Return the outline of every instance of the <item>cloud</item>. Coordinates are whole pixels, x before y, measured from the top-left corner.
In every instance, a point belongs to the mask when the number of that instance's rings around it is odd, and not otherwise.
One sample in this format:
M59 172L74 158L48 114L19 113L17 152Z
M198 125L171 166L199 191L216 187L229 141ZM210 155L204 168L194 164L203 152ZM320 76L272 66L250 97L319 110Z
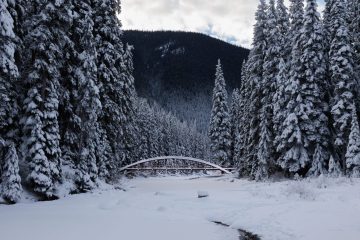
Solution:
M158 30L176 30L202 32L211 36L219 38L237 45L247 47L251 47L253 27L255 20L255 12L257 7L258 1L252 0L150 0L122 0L122 11L121 18L125 29Z

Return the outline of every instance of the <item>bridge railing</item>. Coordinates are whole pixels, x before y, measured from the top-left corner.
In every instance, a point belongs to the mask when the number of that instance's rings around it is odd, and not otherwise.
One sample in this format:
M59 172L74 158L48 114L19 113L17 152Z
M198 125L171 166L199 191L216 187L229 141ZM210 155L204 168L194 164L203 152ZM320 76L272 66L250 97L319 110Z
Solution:
M231 174L231 168L224 168L210 162L199 159L189 157L177 156L163 156L161 157L151 158L142 160L128 165L120 169L120 172L128 170L132 171L133 170L139 170L137 171L144 170L144 171L151 170L170 170L168 171L175 170L218 170L222 172L227 174ZM192 168L190 167L169 167L171 168L163 167L146 167L142 168L136 167L147 163L155 162L160 161L162 160L176 160L185 161L190 163L194 163L203 164L208 167L203 168L197 167Z

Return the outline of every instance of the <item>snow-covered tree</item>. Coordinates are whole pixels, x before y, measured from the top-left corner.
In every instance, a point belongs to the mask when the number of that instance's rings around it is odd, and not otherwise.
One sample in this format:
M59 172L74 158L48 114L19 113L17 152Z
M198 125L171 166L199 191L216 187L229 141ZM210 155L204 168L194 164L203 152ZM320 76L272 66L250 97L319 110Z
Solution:
M266 49L266 31L265 33L267 17L266 13L267 11L267 5L265 1L261 0L256 13L256 23L254 27L253 47L250 52L247 64L247 75L246 86L249 90L249 96L248 100L249 106L249 127L246 142L246 159L244 159L245 165L252 165L252 176L254 176L257 169L257 163L258 165L257 157L260 129L259 127L260 121L259 117L261 108L261 84L263 80L263 67Z
M213 105L211 114L211 118L209 128L209 136L211 143L212 158L215 163L222 165L228 165L229 163L230 150L231 146L230 123L230 118L228 110L227 101L227 93L225 79L224 77L220 60L219 60L216 67L215 82L215 86L213 92L213 97L212 101Z
M8 0L1 0L0 3L0 136L6 141L14 141L15 133L17 129L16 123L18 114L17 95L15 82L19 75L18 69L15 58L15 52L17 45L17 37L14 28L14 20L11 14L11 7Z
M22 191L21 180L19 173L19 163L17 152L14 144L10 144L9 146L6 146L5 142L1 141L0 144L0 148L3 153L4 157L4 162L1 167L2 169L1 183L2 187L2 192L1 194L4 199L10 203L15 203L20 200Z
M358 114L360 114L360 2L357 0L348 0L348 19L349 29L351 36L351 40L354 50L355 54L354 61L354 68L355 72L356 84L357 86L355 90L356 96L356 105Z
M98 80L101 87L100 92L101 101L103 106L103 111L100 119L101 125L105 130L111 146L115 163L120 166L124 163L129 161L128 153L133 146L131 138L132 130L130 131L134 124L132 117L134 109L133 106L133 78L129 75L131 71L129 63L131 60L131 54L128 49L124 49L121 39L122 34L121 25L118 15L120 12L120 0L94 0L92 6L95 11L94 26L94 30L97 52Z
M349 175L350 175L354 177L360 177L360 131L358 118L354 107L352 114L351 130L348 143L346 155L346 166L348 170Z
M273 146L273 139L274 135L273 128L273 98L276 87L276 79L278 71L280 52L279 39L280 33L277 24L277 13L275 7L275 0L270 0L267 12L267 19L265 25L266 42L267 42L263 67L263 76L261 84L260 82L261 100L260 98L261 108L259 115L260 123L260 139L259 139L257 156L258 160L258 164L255 176L256 179L268 178L270 168L274 161Z
M300 127L306 140L305 148L312 159L312 166L308 174L313 175L319 175L325 172L325 166L330 156L327 151L329 135L328 120L325 112L328 108L325 98L324 92L326 88L324 84L325 80L325 74L326 68L324 54L324 30L320 19L320 15L317 11L317 4L315 0L307 0L307 4L304 16L303 28L301 33L300 40L302 47L301 61L305 75L303 79L299 79L301 82L301 93L300 114L299 119L301 119Z
M328 174L332 177L339 177L343 174L342 173L341 167L338 161L335 161L334 157L331 154L329 162Z
M98 85L96 85L97 81L96 51L93 33L93 10L91 7L91 1L86 0L79 2L74 2L74 8L77 14L73 29L72 40L77 43L75 47L75 57L73 69L73 76L77 87L76 91L77 93L75 113L79 122L77 135L78 141L77 165L79 166L77 174L78 175L77 182L81 191L89 190L95 186L98 176L98 165L102 165L103 159L97 159L99 136L99 128L98 117L101 111L101 105Z
M241 175L249 175L248 173L244 173L244 169L245 170L249 168L245 165L245 161L247 153L246 150L246 141L248 138L250 124L249 123L249 104L250 106L249 100L250 90L248 80L247 68L247 63L244 61L242 65L241 80L241 87L239 91L238 116L239 115L237 130L237 135L235 136L234 149L234 163L240 174Z
M37 0L30 3L32 10L24 24L26 34L24 38L24 55L26 68L23 76L27 91L25 99L23 103L24 116L22 120L24 139L24 155L30 167L30 173L27 179L33 187L34 191L48 198L53 198L55 195L54 191L57 184L61 179L60 159L61 155L59 144L60 137L58 120L59 88L60 70L63 58L62 51L62 47L67 43L67 35L63 28L63 22L66 18L67 11L64 10L64 2L52 0L46 1Z
M281 133L276 137L278 157L277 163L286 171L291 172L296 172L305 167L310 160L309 155L306 149L309 143L304 135L302 123L303 120L307 120L306 116L303 92L302 91L302 84L305 78L304 65L301 60L302 59L303 49L301 38L302 29L304 21L304 6L303 1L293 0L291 2L290 14L291 20L291 38L292 52L289 67L290 72L287 78L286 75L286 66L281 66L281 75L278 75L278 81L284 84L285 90L285 94L284 98L286 102L284 104L286 107L282 116L286 118L281 127Z
M335 133L335 139L334 143L335 149L335 161L341 161L343 169L346 169L345 158L346 150L350 133L353 103L355 102L354 92L355 82L354 66L353 64L354 54L350 36L345 17L346 11L345 0L334 0L334 1L331 11L331 27L334 31L335 35L331 41L330 52L330 69L331 81L334 86L334 92L331 101L331 111L333 126Z
M230 127L231 139L231 153L230 158L231 166L234 166L235 162L235 151L236 139L239 134L240 116L240 111L239 107L240 101L240 96L239 89L235 89L232 94L231 106L230 111L230 117L231 121L230 123L231 129Z

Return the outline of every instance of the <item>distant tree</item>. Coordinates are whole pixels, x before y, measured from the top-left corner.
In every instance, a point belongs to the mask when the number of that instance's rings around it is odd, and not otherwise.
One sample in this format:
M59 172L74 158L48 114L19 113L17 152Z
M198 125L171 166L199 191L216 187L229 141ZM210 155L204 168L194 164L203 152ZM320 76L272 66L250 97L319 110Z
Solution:
M231 143L230 126L230 118L228 110L227 101L227 94L225 81L220 60L219 60L216 68L215 81L215 85L213 93L213 105L209 129L209 137L211 141L211 145L212 157L213 161L221 165L229 165L229 160Z
M248 81L248 74L247 70L248 66L245 60L242 65L241 87L239 91L239 95L238 112L239 118L237 122L238 126L237 127L237 135L235 136L234 149L234 161L236 168L238 168L240 175L249 176L249 167L247 164L246 166L247 146L246 142L248 139L250 125L249 122L250 115L249 114L249 108L250 104L249 99L251 91Z
M229 156L231 164L231 166L234 166L235 162L235 151L236 139L239 134L240 115L239 111L240 111L239 107L240 101L240 96L239 89L235 89L232 94L231 106L230 111L230 117L231 121L230 123L231 129L230 127L231 139L231 155Z
M342 170L340 165L338 161L335 161L333 156L332 155L330 156L329 165L328 174L333 177L340 177L342 174Z

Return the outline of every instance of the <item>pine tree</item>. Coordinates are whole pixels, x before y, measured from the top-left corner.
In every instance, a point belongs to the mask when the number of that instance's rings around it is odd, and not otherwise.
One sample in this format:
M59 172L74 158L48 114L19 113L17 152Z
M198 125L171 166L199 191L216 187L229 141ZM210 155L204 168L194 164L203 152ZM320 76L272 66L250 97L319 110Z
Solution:
M109 139L113 154L114 163L118 166L130 161L129 153L133 146L132 139L133 130L129 130L134 127L133 116L134 109L133 102L134 97L133 84L133 80L131 75L131 54L128 49L124 49L121 39L122 34L120 21L118 15L120 12L120 0L94 0L92 5L95 10L94 29L97 52L98 80L101 87L100 92L101 101L103 105L103 112L100 120L102 128L106 129L107 138Z
M304 112L300 118L301 122L300 126L307 143L305 147L309 155L312 159L312 166L308 174L316 176L325 172L325 166L330 156L327 151L328 147L329 132L328 127L328 120L325 112L328 108L325 99L325 84L324 86L326 68L324 54L324 33L322 24L320 19L320 15L317 11L317 4L315 0L307 0L307 4L304 19L303 29L300 37L300 41L302 45L302 50L301 61L305 74L304 78L300 79L301 83L301 95L302 101L300 109Z
M74 32L72 36L72 40L77 43L76 46L74 73L72 74L77 87L77 95L75 113L79 122L77 137L78 137L78 151L77 156L79 168L77 174L77 182L81 191L90 190L95 186L98 178L98 165L103 165L103 159L97 159L99 138L99 128L98 117L101 111L101 105L99 93L99 89L96 84L97 80L96 53L95 44L93 33L93 11L91 7L91 1L86 0L79 2L74 2L74 8L77 13L77 17L74 22Z
M234 149L234 163L239 172L241 176L248 175L250 173L245 173L249 166L245 166L245 161L247 153L246 150L246 141L248 138L249 133L248 131L250 126L249 121L249 96L250 92L248 79L247 68L247 63L244 61L242 65L241 80L241 87L239 93L238 114L239 116L237 130L237 135L235 136Z
M348 0L348 10L349 20L348 18L349 29L351 36L351 40L354 50L355 54L354 63L354 69L355 73L356 83L357 86L355 90L356 96L356 104L358 115L360 114L360 2L356 0Z
M17 120L18 110L16 86L16 81L19 75L19 73L15 58L15 51L17 47L17 38L14 27L14 20L11 14L11 5L8 4L8 0L2 0L0 6L0 136L6 141L15 141L15 133L17 128L16 124Z
M136 151L135 144L135 140L137 132L135 121L135 105L136 97L135 84L133 74L134 69L133 62L133 57L132 50L133 52L133 47L129 45L125 45L123 59L124 63L122 66L122 76L121 80L122 84L122 92L121 99L123 115L126 116L122 124L123 128L123 132L122 143L124 155L123 161L124 160L123 164L129 164L134 161L134 152Z
M275 0L270 0L267 12L267 18L265 31L267 44L266 46L263 68L263 78L260 85L261 97L261 107L259 119L260 119L260 137L257 156L258 160L258 166L255 175L256 180L268 177L270 169L274 162L273 143L274 132L273 129L273 110L272 103L274 94L276 87L276 77L278 73L278 69L280 53L279 39L280 33L277 24L277 13L275 7Z
M290 20L288 10L284 3L284 0L277 0L276 12L277 20L277 25L279 33L278 38L278 43L277 43L281 50L280 51L281 57L286 58L290 57L291 47L289 40L288 42L288 38L290 27Z
M275 149L276 147L282 131L281 127L286 117L285 109L286 105L285 83L289 73L289 64L291 52L291 41L289 41L291 32L290 31L290 21L289 17L288 10L285 5L283 0L277 0L277 25L279 29L278 39L277 43L279 48L278 71L276 78L276 81L273 99L273 120L274 138L273 136ZM275 156L276 160L279 156Z
M350 133L349 138L346 155L346 166L348 170L349 175L350 175L354 177L360 177L360 131L358 118L354 107L352 114L351 132Z
M63 58L62 53L62 47L67 43L67 35L63 28L63 20L66 20L66 13L68 13L64 8L64 2L55 1L41 1L37 0L32 2L32 10L24 24L26 34L24 38L24 55L26 59L25 65L27 68L24 72L24 82L28 90L23 104L24 116L22 120L24 137L24 155L30 166L30 173L27 180L32 184L34 191L42 195L47 198L51 198L55 197L55 188L61 179L60 159L61 155L59 144L60 137L58 120L59 88L60 70Z
M281 127L281 133L277 138L277 151L279 157L277 161L278 165L282 167L285 171L292 172L297 172L306 166L310 160L309 155L306 149L309 143L304 134L304 129L302 123L303 120L307 120L306 116L304 100L302 93L302 84L305 78L304 65L301 60L302 52L302 45L301 36L303 23L304 9L303 1L293 0L291 2L290 14L291 18L291 33L290 39L292 46L291 58L289 66L290 74L286 76L286 66L283 65L278 80L285 85L285 112L279 117L283 116L286 117Z
M213 157L213 161L218 164L223 165L229 165L229 160L231 143L230 126L230 120L227 103L227 93L226 88L225 81L220 60L219 60L216 68L215 81L215 85L213 93L213 104L210 123L209 130L209 137L211 141L211 149Z
M231 154L229 158L230 158L231 166L234 166L235 162L235 151L236 139L239 134L240 115L239 110L240 96L239 89L235 89L232 94L232 99L231 103L230 116L231 121L230 126L231 126L230 130L231 136Z
M250 52L247 64L247 87L249 90L249 128L246 141L246 159L244 159L245 165L251 165L252 176L255 176L258 164L257 155L258 151L260 130L259 126L260 122L259 115L261 108L261 84L263 80L263 67L265 55L266 44L266 33L265 31L267 18L266 14L267 6L264 0L261 0L256 13L256 23L254 28L253 47Z
M16 149L14 144L5 147L2 143L0 147L5 149L4 163L2 167L2 171L3 171L1 179L2 191L2 195L4 199L10 203L15 203L19 201L21 197L22 189L21 183L21 179L19 175L19 167L18 162L19 162Z
M339 177L343 174L342 173L341 167L338 161L335 161L333 156L332 155L330 156L329 165L328 174L333 177Z
M351 126L351 121L352 109L354 101L354 89L355 81L353 60L354 56L351 40L346 21L344 18L346 11L345 1L341 0L335 0L331 12L331 27L335 34L331 41L330 54L330 66L331 81L334 86L334 93L331 102L331 111L333 126L335 133L335 139L334 143L335 149L335 161L341 161L343 169L346 169L345 157Z

